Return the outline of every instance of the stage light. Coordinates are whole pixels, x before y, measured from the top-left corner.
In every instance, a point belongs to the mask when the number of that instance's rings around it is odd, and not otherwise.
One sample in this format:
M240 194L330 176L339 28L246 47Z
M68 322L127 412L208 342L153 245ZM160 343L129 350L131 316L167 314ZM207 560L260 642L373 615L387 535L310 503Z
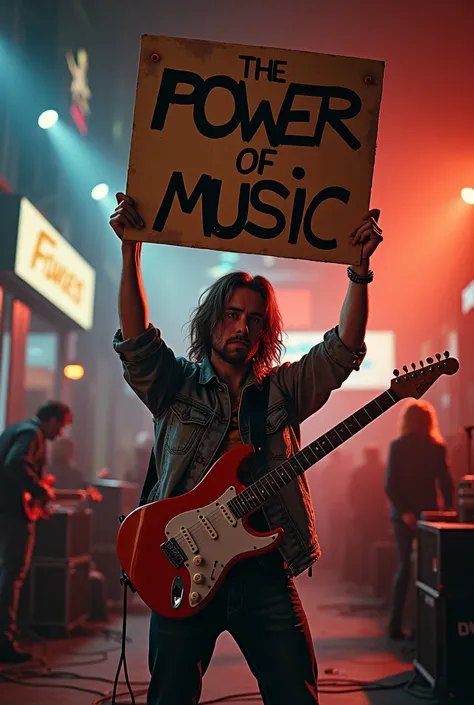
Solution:
M107 184L101 183L93 188L91 192L91 197L95 200L102 200L107 196L109 192L109 188Z
M474 188L471 188L467 187L462 189L461 194L462 199L467 203L471 205L474 205Z
M66 365L64 369L64 376L69 379L74 380L78 380L83 378L84 374L84 368L81 364L75 363L71 363Z
M38 125L43 129L48 129L54 126L58 119L58 113L54 110L46 110L39 116L38 121Z

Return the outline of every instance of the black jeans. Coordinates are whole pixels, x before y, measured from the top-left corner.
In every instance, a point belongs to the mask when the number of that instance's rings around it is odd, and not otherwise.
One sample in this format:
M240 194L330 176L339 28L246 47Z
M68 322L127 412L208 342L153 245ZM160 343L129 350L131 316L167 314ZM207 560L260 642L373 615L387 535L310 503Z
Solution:
M185 620L171 620L152 613L150 629L149 665L151 677L146 705L195 705L199 702L203 676L209 666L217 638L224 631L228 630L237 643L258 683L264 705L317 705L317 666L308 623L293 581L284 569L277 555L260 558L250 558L233 567L214 598L203 611Z
M398 564L392 585L392 597L391 614L389 628L395 630L401 630L403 621L403 611L408 590L411 573L411 565L412 547L416 532L401 521L392 521L396 547L398 558Z
M21 588L29 569L34 545L35 525L20 515L0 515L0 647L15 640L18 606Z

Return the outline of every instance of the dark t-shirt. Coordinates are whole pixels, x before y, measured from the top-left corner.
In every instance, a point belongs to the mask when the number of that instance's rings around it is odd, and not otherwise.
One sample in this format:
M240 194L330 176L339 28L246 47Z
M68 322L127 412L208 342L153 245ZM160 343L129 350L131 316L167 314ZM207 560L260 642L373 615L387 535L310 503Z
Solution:
M391 520L400 521L403 513L411 512L418 516L423 511L432 511L438 509L437 495L437 484L442 494L446 509L453 507L453 484L446 460L446 448L444 444L437 443L429 437L409 434L394 440L391 444L385 482L385 491L392 505L391 514Z

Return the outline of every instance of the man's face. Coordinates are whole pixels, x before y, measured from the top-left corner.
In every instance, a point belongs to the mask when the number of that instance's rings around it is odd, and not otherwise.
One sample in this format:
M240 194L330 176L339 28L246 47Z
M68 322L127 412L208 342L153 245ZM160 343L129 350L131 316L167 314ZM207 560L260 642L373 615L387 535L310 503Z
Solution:
M260 294L248 288L238 288L227 303L224 312L224 318L217 326L212 338L212 352L227 363L238 365L249 362L257 351L260 339L265 328L265 307L263 299Z
M44 426L44 431L46 436L49 440L53 440L58 437L62 435L64 428L72 423L72 417L69 413L66 416L60 419L54 417L48 420Z

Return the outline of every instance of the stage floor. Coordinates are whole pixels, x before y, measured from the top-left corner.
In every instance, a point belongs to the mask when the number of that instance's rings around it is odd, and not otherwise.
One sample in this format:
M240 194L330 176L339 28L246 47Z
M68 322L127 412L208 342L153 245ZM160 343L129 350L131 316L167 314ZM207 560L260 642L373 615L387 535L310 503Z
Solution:
M324 684L326 680L354 679L384 686L409 681L413 673L414 644L408 643L402 646L389 642L384 635L386 617L378 602L368 597L358 595L346 585L338 584L332 574L319 565L310 579L306 574L296 580L309 619L318 659L322 705L413 705L417 700L403 688L342 693ZM3 678L0 684L0 702L5 705L89 705L111 690L111 683L106 680L114 678L120 653L121 616L117 613L112 615L107 624L90 624L69 638L38 643L34 648L38 660L27 668L3 670ZM242 697L226 701L238 705L250 702L261 702L256 683L236 645L228 633L220 637L209 671L205 677L201 703L234 694L256 693L255 699ZM148 614L140 600L134 598L129 608L127 658L130 678L135 684L137 705L145 702L144 687L147 680L147 658ZM430 691L421 686L414 692L429 697ZM116 700L123 704L130 703L130 696ZM95 692L82 692L79 687ZM125 688L121 685L118 692L124 692Z

